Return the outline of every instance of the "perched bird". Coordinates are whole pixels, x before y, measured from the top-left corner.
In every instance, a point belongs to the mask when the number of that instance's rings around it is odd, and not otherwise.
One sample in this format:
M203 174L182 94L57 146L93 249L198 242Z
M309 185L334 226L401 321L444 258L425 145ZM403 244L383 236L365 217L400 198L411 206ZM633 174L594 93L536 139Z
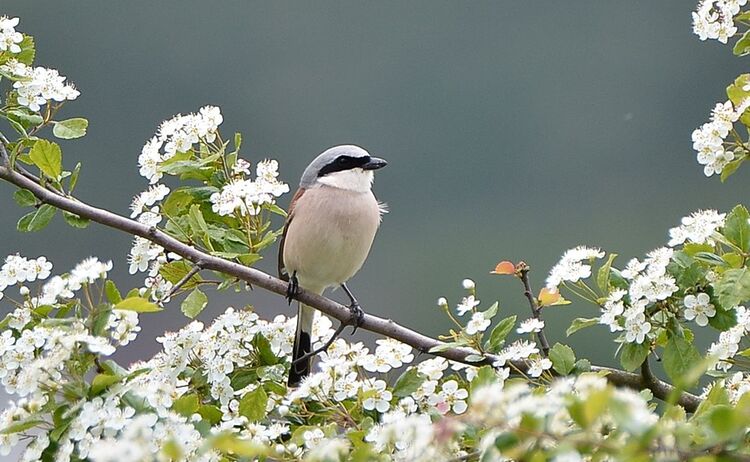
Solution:
M384 210L371 191L375 170L387 165L385 160L371 156L363 148L353 145L342 145L328 149L313 160L302 174L299 188L292 199L280 244L278 261L280 278L289 281L288 296L290 303L300 287L318 294L331 287L342 287L350 299L350 309L360 321L364 314L346 283L362 266L368 254ZM296 386L311 370L311 340L314 309L300 303L293 352L293 360L288 382L290 386Z

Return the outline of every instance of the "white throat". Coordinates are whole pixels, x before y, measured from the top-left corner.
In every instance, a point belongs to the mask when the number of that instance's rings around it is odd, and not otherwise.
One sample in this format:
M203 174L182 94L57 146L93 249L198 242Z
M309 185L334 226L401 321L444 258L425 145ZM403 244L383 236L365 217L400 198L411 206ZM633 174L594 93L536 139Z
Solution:
M356 168L347 170L330 173L317 179L318 183L341 189L359 192L366 192L370 191L374 179L374 175L372 171L359 168Z

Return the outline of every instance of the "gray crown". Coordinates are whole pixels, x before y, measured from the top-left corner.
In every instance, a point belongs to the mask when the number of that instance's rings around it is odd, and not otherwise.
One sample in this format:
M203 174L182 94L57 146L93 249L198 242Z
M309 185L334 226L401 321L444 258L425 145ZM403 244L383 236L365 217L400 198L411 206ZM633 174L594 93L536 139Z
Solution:
M315 184L318 178L318 175L321 169L342 155L356 158L369 156L369 153L364 149L355 145L340 145L328 149L315 158L308 166L305 170L301 178L300 185L301 188L308 188Z

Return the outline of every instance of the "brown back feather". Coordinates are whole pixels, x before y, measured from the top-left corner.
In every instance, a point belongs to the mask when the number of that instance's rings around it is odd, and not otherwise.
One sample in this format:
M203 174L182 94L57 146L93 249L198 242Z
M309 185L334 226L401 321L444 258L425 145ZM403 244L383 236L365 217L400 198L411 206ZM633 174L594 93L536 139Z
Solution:
M285 281L289 281L289 276L284 266L284 248L285 240L288 228L293 218L294 209L297 202L305 192L305 188L299 188L294 195L290 203L286 220L284 226L279 246L278 259L278 268L279 278Z

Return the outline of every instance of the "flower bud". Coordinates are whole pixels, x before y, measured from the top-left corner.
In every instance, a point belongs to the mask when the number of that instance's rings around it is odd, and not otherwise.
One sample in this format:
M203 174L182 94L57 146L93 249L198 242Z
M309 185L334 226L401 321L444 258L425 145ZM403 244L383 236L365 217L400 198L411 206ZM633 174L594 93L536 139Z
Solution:
M446 298L444 297L440 297L437 301L437 305L442 308L444 308L448 306L448 302Z
M28 287L24 286L21 286L19 290L19 291L22 296L26 296L29 295L30 291Z
M464 279L462 283L464 289L469 290L474 290L475 288L475 283L473 280L466 278L468 279Z

